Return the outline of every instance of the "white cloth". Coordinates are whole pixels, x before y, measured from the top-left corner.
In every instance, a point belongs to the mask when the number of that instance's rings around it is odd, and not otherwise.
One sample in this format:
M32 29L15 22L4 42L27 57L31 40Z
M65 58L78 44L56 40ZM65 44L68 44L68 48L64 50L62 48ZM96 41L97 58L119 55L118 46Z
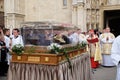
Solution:
M73 45L74 44L78 43L79 38L78 40L78 34L74 32L74 33L69 36L70 41Z
M111 55L106 54L102 54L102 65L105 66L115 66L115 65L112 60L111 57Z
M117 67L117 73L116 80L120 80L120 63Z
M17 44L22 44L20 45L24 46L23 40L21 35L19 35L16 39L13 35L12 38L12 47Z
M118 36L114 41L112 46L111 53L111 57L113 62L117 67L117 76L116 80L120 80L120 36Z
M10 46L10 38L6 36L4 36L6 46L9 50Z
M86 38L84 34L80 34L78 35L79 37L78 36L79 43L83 42L87 42Z
M4 41L6 45L7 48L10 49L10 38L6 36L4 36L5 41ZM11 56L8 51L7 56L8 66L10 63Z

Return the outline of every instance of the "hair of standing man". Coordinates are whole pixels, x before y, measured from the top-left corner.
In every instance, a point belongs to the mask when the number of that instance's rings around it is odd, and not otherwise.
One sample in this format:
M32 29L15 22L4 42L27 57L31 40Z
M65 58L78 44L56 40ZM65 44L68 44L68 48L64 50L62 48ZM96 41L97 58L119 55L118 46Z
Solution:
M17 30L15 31L20 32L18 28L14 28L13 30Z
M96 35L98 31L97 27L95 30L94 28L94 32Z
M11 29L5 28L4 27L3 32L5 36L6 32L10 30Z

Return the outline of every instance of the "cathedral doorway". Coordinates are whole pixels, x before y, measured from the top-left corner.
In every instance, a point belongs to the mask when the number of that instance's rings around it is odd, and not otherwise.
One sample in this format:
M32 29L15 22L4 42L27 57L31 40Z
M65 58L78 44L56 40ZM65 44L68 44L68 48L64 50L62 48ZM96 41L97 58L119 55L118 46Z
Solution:
M109 26L111 30L112 33L116 36L120 35L120 10L105 10L104 13L104 27Z

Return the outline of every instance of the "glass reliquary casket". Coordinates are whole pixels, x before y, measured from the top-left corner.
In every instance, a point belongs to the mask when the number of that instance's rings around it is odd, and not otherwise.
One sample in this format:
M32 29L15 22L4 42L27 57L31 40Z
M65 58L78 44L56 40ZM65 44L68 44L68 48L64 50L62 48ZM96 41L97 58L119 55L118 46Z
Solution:
M50 22L27 22L20 25L22 26L21 31L23 38L25 46L26 45L30 45L43 46L47 46L54 42L54 41L53 37L57 34L59 33L63 33L64 31L68 31L74 29L74 26L69 24L54 23Z
M65 56L62 54L49 54L49 50L46 48L52 43L54 43L54 36L57 34L61 33L65 34L62 32L67 31L67 33L70 29L71 30L75 29L73 25L69 24L65 24L48 22L26 22L21 24L21 35L22 35L25 46L24 53L22 55L18 55L12 54L13 55L12 58L12 62L27 63L34 63L41 64L56 65L63 60L65 60ZM68 55L70 58L75 56L81 53L81 51L79 50L72 50L74 51L69 51L68 54ZM69 47L74 46L70 44L66 44L68 45L63 45L61 46L65 48ZM84 51L86 50L81 50ZM70 50L72 49L68 49Z

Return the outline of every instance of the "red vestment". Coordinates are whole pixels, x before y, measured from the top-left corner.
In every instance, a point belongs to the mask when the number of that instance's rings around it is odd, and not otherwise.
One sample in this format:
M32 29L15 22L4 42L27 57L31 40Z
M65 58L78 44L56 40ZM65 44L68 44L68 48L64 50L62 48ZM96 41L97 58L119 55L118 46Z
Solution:
M99 40L98 41L98 37L93 37L95 38L88 38L87 40L89 44L90 50L90 54L91 66L93 68L97 68L99 65L98 61L94 61L94 56L95 52L96 44Z

